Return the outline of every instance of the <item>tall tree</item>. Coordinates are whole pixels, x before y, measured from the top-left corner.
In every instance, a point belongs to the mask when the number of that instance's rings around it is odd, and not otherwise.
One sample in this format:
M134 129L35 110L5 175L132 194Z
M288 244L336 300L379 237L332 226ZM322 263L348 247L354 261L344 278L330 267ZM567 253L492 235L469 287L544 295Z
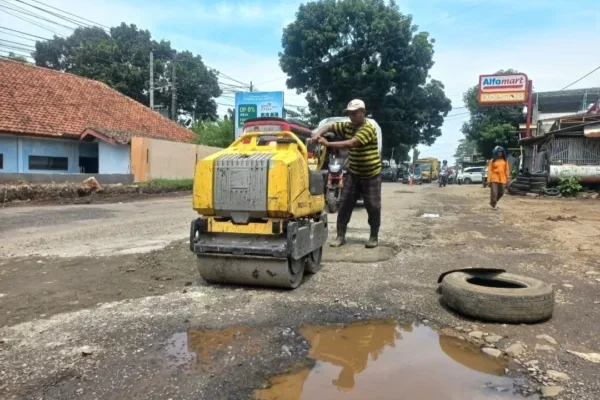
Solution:
M454 157L457 162L462 160L466 156L472 156L477 150L477 143L473 141L466 138L459 139L459 143L455 152Z
M122 93L144 104L149 105L149 72L150 52L154 51L154 73L157 87L165 87L155 92L156 104L163 103L170 108L171 102L171 63L176 62L176 87L178 91L177 108L201 118L216 118L216 106L214 99L221 94L215 74L207 69L200 57L187 52L179 53L171 47L169 42L153 40L149 31L140 29L133 25L123 23L108 32L98 27L77 28L71 36L64 38L55 36L51 41L36 41L36 50L33 55L36 65L67 72L101 81Z
M523 106L503 106L493 107L480 105L477 99L478 87L474 86L468 90L463 96L464 102L470 114L470 120L464 123L461 129L467 140L475 142L478 150L486 157L490 156L495 145L501 145L505 147L514 147L518 146L518 135L514 132L518 131L519 125L525 121ZM498 71L498 74L505 73L518 73L517 71L511 69L504 71Z
M429 78L429 71L433 64L433 41L426 32L419 32L409 16L403 15L393 0L387 3L383 0L323 0L301 5L294 21L284 29L282 40L283 50L280 54L280 64L284 72L288 74L287 86L300 93L305 92L314 120L341 114L348 101L355 97L366 101L367 109L382 127L386 158L392 149L401 143L411 146L418 144L432 144L441 134L443 119L451 109L451 101L445 96L443 83Z

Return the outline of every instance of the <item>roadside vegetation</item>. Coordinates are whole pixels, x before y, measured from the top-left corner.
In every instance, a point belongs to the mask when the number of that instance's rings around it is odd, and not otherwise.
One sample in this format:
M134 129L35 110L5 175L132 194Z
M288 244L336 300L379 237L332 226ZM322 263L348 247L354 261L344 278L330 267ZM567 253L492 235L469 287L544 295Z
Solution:
M184 191L193 189L193 179L157 179L141 184L142 188L143 187L153 186L159 188L163 188L169 191Z
M560 177L560 180L557 186L558 190L563 197L572 197L578 195L576 194L580 192L584 189L580 183L580 177L570 176L572 177Z

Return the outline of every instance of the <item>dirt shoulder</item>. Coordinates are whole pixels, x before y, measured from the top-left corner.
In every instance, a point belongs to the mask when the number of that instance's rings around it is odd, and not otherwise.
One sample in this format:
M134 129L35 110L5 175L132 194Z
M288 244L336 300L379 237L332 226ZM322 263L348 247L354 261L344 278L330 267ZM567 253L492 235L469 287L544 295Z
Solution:
M600 319L600 277L587 272L600 272L597 251L570 243L595 235L600 200L551 200L505 197L498 213L487 206L488 192L480 187L450 186L442 189L429 185L414 187L398 184L384 184L382 246L375 252L365 252L363 244L369 233L365 211L358 208L349 227L349 243L343 253L325 249L323 270L308 279L295 292L209 285L199 280L194 259L183 240L140 254L111 254L111 248L123 250L164 233L186 236L188 223L193 216L189 200L174 199L118 205L45 208L41 217L22 208L17 215L0 212L0 222L11 227L0 239L10 242L0 263L0 365L9 365L0 384L0 394L10 398L124 398L141 399L246 398L271 377L303 361L308 347L298 331L305 324L354 321L375 318L391 318L401 321L425 321L434 327L486 346L485 334L498 334L502 339L493 346L503 351L515 343L524 344L513 373L531 378L532 385L543 384L548 369L569 374L569 381L559 383L564 389L558 399L595 399L600 390L597 374L598 366L571 353L600 353L599 323ZM533 325L486 324L465 319L442 306L436 279L443 271L467 267L499 267L550 282L556 289L555 313L550 321ZM261 332L251 346L236 346L202 364L187 368L174 367L167 356L173 339L199 329L239 329ZM92 237L102 244L90 257L76 239ZM44 239L43 256L25 246L33 233L34 243ZM31 233L19 226L19 221L42 220ZM82 357L81 346L88 346L92 354ZM531 373L523 363L537 361ZM439 218L421 218L423 213L439 214ZM540 335L549 335L555 342L539 339ZM481 340L468 334L481 331ZM570 218L554 220L561 212ZM538 345L550 346L540 352ZM68 256L56 257L63 250Z
M63 204L100 204L131 201L162 197L172 197L192 194L192 180L183 181L161 181L127 185L119 184L111 184L95 186L84 183L44 184L15 183L11 184L0 184L0 207L33 206Z

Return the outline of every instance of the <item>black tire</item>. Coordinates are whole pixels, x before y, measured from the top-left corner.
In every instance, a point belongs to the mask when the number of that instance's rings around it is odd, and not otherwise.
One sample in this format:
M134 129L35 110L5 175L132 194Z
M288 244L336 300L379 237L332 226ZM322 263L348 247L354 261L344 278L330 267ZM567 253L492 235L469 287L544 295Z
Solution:
M464 184L466 185L470 185L472 182L473 181L469 178L465 178L463 181Z
M546 184L548 181L547 177L531 177L530 180L531 183L542 183Z
M290 257L288 260L288 267L290 274L289 289L296 289L301 283L303 278L307 263L305 257L299 260L295 260Z
M542 177L547 179L549 174L547 173L549 172L533 172L535 173L531 173L530 176L532 178L542 178Z
M530 185L521 184L517 183L513 183L511 186L511 188L522 191L526 192L530 190L531 189Z
M526 177L517 177L516 182L517 183L527 185L529 185L531 182L530 178Z
M533 190L540 190L546 187L546 183L544 182L535 182L530 185L532 191Z
M547 196L554 197L556 197L560 195L560 191L558 189L554 188L547 188L543 189L543 194Z
M322 253L323 248L321 247L315 250L308 255L307 260L306 266L305 273L310 274L315 274L321 269Z
M554 291L552 286L539 280L531 278L508 273L495 274L456 272L445 276L441 284L443 301L452 309L464 315L486 321L513 323L532 323L546 320L552 317L554 304ZM499 284L512 287L493 287Z

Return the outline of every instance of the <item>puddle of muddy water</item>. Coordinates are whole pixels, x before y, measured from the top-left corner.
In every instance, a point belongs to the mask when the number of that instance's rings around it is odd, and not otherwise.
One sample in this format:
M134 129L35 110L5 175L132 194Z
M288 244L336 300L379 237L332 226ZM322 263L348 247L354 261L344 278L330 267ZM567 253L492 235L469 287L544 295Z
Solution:
M231 327L225 329L189 330L185 332L179 332L173 335L168 339L165 347L167 364L172 367L188 370L198 367L204 371L215 371L227 366L213 361L217 358L224 357L233 362L230 355L234 346L239 354L256 354L259 350L259 339L260 331L245 327Z
M500 360L488 358L476 348L457 338L439 335L433 330L425 326L411 325L399 325L395 321L384 320L344 325L308 326L301 329L301 334L310 342L311 348L308 357L315 360L313 367L304 367L272 379L269 388L255 391L255 399L268 400L283 399L287 400L340 399L390 399L481 400L523 398L515 394L513 388L514 380L504 376L505 363Z

